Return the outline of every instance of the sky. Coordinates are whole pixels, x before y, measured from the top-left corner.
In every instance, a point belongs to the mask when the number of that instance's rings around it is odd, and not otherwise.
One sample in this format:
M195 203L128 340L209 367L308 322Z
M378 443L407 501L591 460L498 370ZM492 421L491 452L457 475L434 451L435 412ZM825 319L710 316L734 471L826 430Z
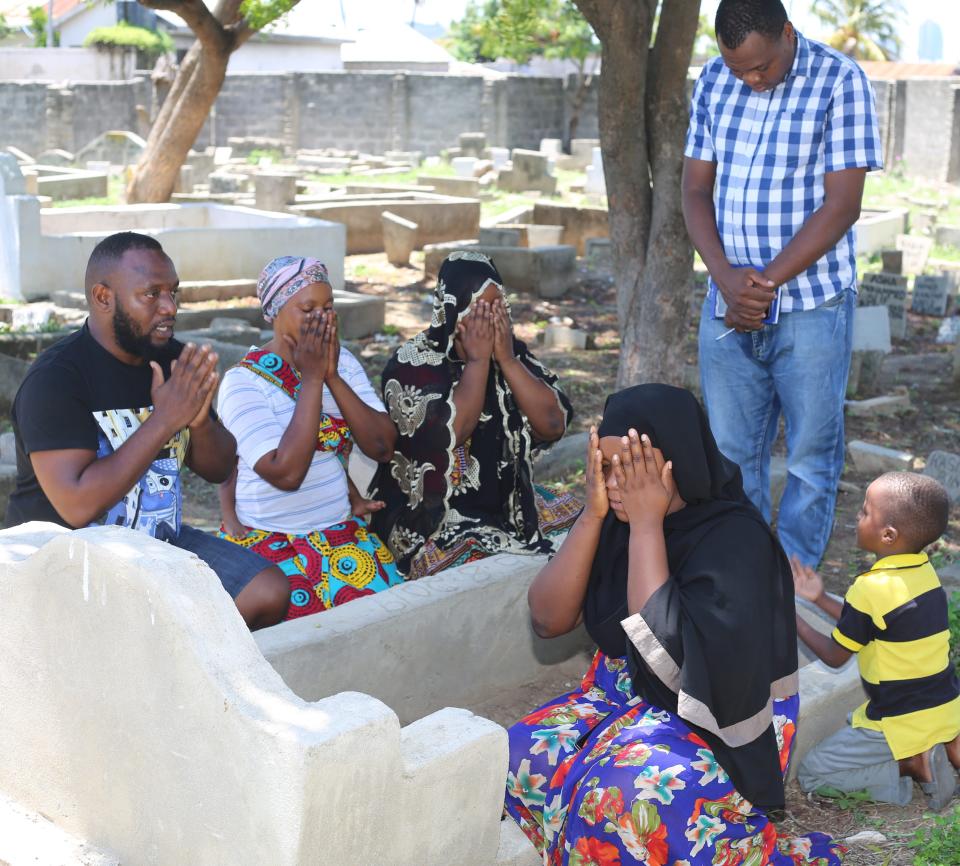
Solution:
M390 22L409 23L416 7L416 22L423 24L439 24L445 27L462 16L469 0L424 0L416 4L411 0L309 0L328 4L330 17L339 22L342 9L349 27L380 25ZM922 23L928 19L940 25L943 41L943 59L947 62L960 62L960 3L955 0L902 0L902 5L910 12L901 19L898 27L904 47L901 59L907 61L919 60L919 30ZM813 38L824 35L819 21L809 13L810 0L784 0L788 13L801 32ZM700 11L712 18L715 13L719 0L703 0Z

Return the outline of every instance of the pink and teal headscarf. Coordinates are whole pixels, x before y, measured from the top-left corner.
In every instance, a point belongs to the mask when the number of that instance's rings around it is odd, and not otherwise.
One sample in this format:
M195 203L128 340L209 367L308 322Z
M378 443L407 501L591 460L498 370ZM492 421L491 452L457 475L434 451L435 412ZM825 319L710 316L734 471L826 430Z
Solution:
M293 295L306 286L315 283L329 283L329 276L326 266L315 258L291 256L284 256L273 259L263 270L257 285L257 294L261 304L264 319L269 323L275 319L280 310Z

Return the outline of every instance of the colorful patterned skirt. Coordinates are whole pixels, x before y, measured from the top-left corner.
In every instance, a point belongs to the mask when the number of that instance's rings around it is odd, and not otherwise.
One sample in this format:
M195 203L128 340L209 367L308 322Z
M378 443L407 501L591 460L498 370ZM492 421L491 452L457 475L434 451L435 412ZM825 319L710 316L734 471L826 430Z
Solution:
M364 595L370 595L403 582L390 551L362 519L353 518L323 530L303 535L287 534L251 529L242 537L231 537L221 529L218 536L253 551L278 566L287 575L291 588L291 600L286 619L293 619L337 606Z
M408 579L416 579L503 552L496 544L503 533L492 532L487 536L483 535L459 538L455 543L443 549L432 539L428 539L411 561ZM547 537L555 536L565 531L575 522L582 508L582 503L570 493L560 494L535 484L534 490L540 530Z
M681 719L634 696L625 659L611 659L598 652L579 688L528 715L509 730L510 758L505 808L540 852L546 866L765 866L836 866L845 850L820 833L795 838L780 836L768 818L738 794L703 739L691 731ZM799 697L775 702L774 714L782 768L786 772L795 729Z

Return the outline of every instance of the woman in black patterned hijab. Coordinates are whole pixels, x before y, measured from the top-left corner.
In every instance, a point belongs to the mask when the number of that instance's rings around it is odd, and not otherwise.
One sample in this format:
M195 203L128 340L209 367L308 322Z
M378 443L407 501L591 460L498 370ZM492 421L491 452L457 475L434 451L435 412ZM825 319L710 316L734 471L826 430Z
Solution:
M489 257L472 251L452 252L440 269L430 327L402 345L387 364L382 377L384 400L400 434L392 462L380 466L370 493L387 504L374 518L375 531L390 547L401 569L412 579L498 552L531 553L552 551L548 535L566 528L575 519L579 506L574 499L534 489L531 467L533 452L561 438L573 415L570 402L557 385L557 377L543 367L513 333L500 276Z

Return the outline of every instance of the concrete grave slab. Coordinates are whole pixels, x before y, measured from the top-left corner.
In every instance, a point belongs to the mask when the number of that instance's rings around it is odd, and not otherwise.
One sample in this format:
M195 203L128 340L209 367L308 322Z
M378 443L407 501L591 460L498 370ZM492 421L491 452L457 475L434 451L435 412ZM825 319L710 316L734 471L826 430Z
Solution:
M483 158L487 145L487 137L485 133L481 132L464 132L459 135L459 156L469 157Z
M950 296L950 287L948 278L944 275L919 274L915 277L911 305L911 312L934 316L945 316Z
M868 273L863 276L860 283L857 302L862 306L886 306L890 321L890 335L896 339L905 339L907 326L906 311L907 278L901 275L881 273Z
M0 776L3 795L125 863L159 866L176 863L229 863L233 866L300 866L308 862L405 866L490 866L499 851L507 744L504 729L465 710L445 709L403 729L392 709L366 695L347 691L310 704L295 696L266 661L213 573L194 556L130 530L100 527L72 532L47 524L30 524L0 534L0 649L9 663L0 668ZM41 620L17 614L25 608L45 611ZM58 592L49 594L49 575L56 574ZM70 664L64 664L62 647L70 646Z
M417 183L423 187L428 187L439 194L448 196L471 197L479 195L481 191L481 181L471 175L454 177L442 175L420 174Z
M899 234L896 240L897 249L903 252L902 267L902 273L914 275L922 274L934 243L930 238L917 235Z
M879 475L889 471L911 471L914 457L911 453L888 448L859 440L853 440L846 445L857 473L873 476Z
M358 195L353 197L331 196L310 200L304 197L298 198L298 204L290 209L295 214L342 223L346 228L346 254L380 252L384 250L381 217L383 212L388 211L416 223L418 227L418 244L424 245L477 237L480 221L480 202L473 198L454 197L424 192L416 193Z
M119 166L133 165L137 162L146 146L146 141L140 136L133 132L126 130L110 130L99 135L78 151L75 156L75 162L85 164L89 161L100 161Z
M951 503L957 503L960 499L960 454L937 450L931 453L927 459L924 474L933 477L947 489Z
M883 249L895 248L897 236L906 230L909 212L905 207L885 210L862 210L861 215L854 226L856 247L858 254L868 256Z
M872 417L896 415L914 411L908 394L884 395L862 400L845 400L845 410L848 415L856 417Z
M69 166L76 162L75 155L69 151L55 148L43 151L37 157L36 162L46 165L59 166Z
M331 222L295 215L273 213L246 208L208 204L156 204L123 206L41 209L35 198L18 199L19 249L18 284L7 293L8 297L29 299L49 293L51 286L80 286L90 251L107 235L124 230L140 231L157 237L174 262L183 281L257 279L265 264L277 256L309 252L327 264L334 290L343 288L344 227Z
M107 197L109 190L109 177L106 171L94 171L36 164L28 168L28 173L35 177L36 194L46 196L55 201L96 197Z
M508 191L538 191L547 195L553 195L556 191L557 178L549 173L549 161L547 155L536 151L515 148L512 152L511 168L500 170L497 180L498 187Z
M542 225L562 225L564 229L562 243L575 246L578 257L585 254L586 239L591 238L609 238L609 220L606 208L580 206L556 202L538 202L534 206L533 222Z

